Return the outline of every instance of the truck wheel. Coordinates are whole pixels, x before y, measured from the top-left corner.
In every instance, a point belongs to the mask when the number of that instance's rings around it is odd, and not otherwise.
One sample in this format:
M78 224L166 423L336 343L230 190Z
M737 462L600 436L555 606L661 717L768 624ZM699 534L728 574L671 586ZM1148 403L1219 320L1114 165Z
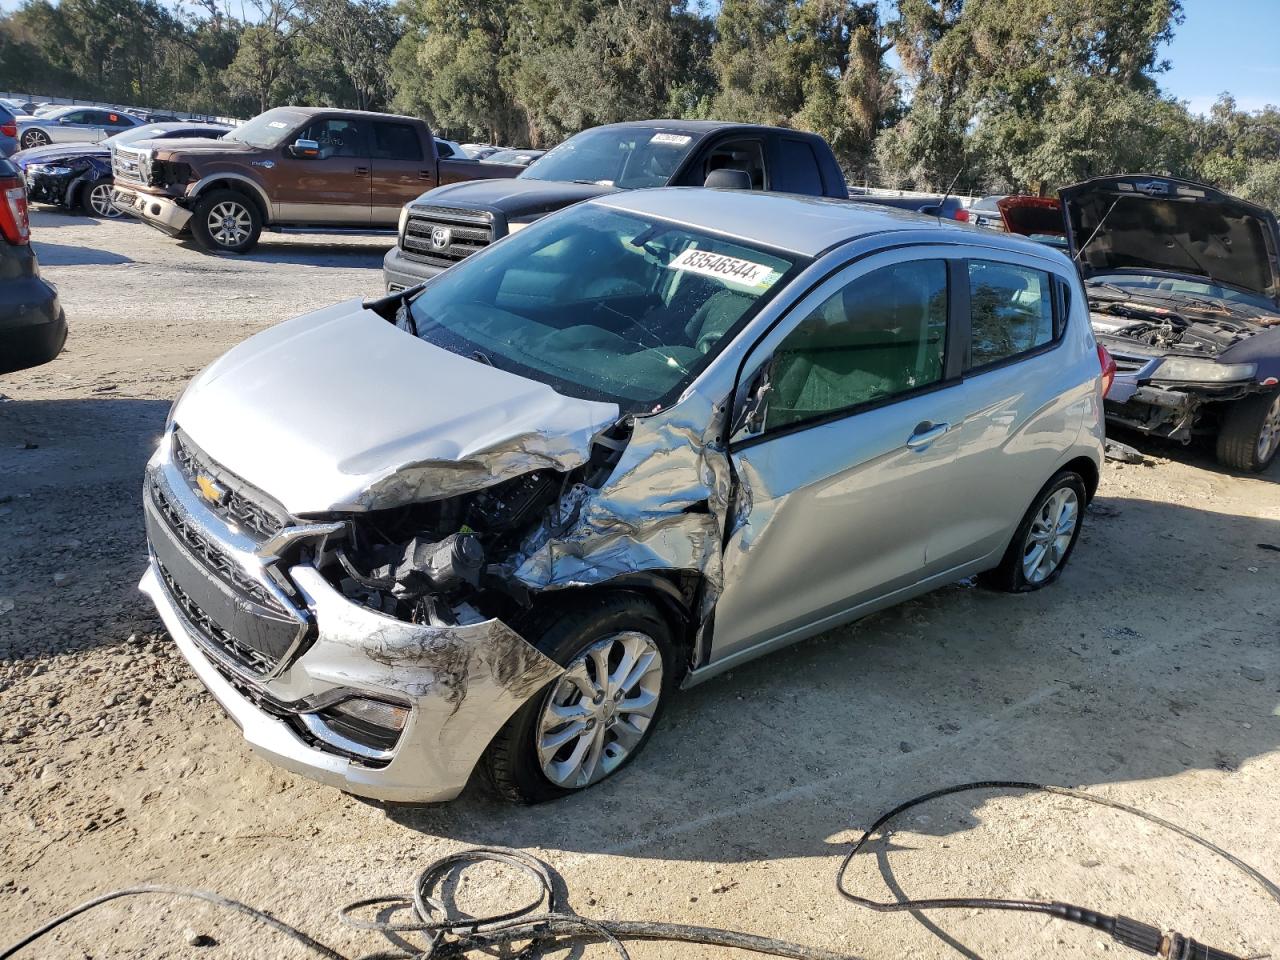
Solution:
M1280 449L1280 390L1269 393L1250 396L1234 402L1229 407L1221 425L1217 439L1216 454L1220 464L1242 471L1257 472L1265 470L1275 459Z
M590 594L558 605L535 624L525 626L524 636L550 657L566 667L565 673L520 708L492 741L482 761L491 783L505 798L518 803L539 803L588 787L612 775L632 760L647 742L675 685L676 663L670 627L654 606L641 597L630 593Z
M208 252L244 254L257 244L262 228L262 217L255 202L243 193L233 190L215 190L201 198L194 208L191 220L192 235L199 246Z
M81 189L79 198L82 209L88 216L112 219L120 217L122 212L115 206L112 199L114 181L110 178L85 184Z
M1040 491L1019 525L998 567L980 575L979 580L984 586L1007 592L1026 592L1043 588L1058 578L1067 563L1079 537L1087 493L1083 478L1073 470L1063 470L1055 475Z

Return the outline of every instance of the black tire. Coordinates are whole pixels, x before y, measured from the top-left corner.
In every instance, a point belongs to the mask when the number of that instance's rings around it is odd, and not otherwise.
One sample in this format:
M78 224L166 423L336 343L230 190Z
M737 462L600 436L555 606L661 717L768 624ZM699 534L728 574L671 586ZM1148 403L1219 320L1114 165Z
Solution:
M113 179L108 177L84 183L81 187L78 200L82 211L89 217L113 219L120 217L122 212L109 203L113 186ZM101 196L104 191L107 203L105 209L98 209L103 206Z
M1015 532L999 566L979 575L979 582L986 587L1006 592L1026 592L1043 588L1054 582L1065 568L1075 548L1083 523L1083 513L1088 497L1085 481L1078 473L1070 470L1063 470L1053 476L1038 492ZM1076 520L1070 539L1055 568L1042 579L1035 581L1029 580L1024 569L1024 558L1028 551L1028 542L1031 529L1042 509L1057 492L1068 488L1075 494Z
M1223 419L1217 438L1216 455L1219 462L1225 466L1246 472L1262 472L1273 462L1280 451L1280 390L1243 398L1230 404Z
M617 632L638 631L653 639L661 655L663 668L660 694L653 716L638 742L616 768L601 779L607 779L631 762L647 743L676 687L677 662L670 625L655 606L638 594L624 592L606 593L586 593L557 602L521 625L522 635L557 663L567 666L596 642ZM551 781L542 770L537 751L537 731L540 715L557 687L558 679L521 707L504 726L486 750L482 763L487 777L498 793L514 803L535 804L573 793L587 787L565 787Z
M206 252L244 254L256 247L263 225L263 218L256 202L246 194L236 190L224 189L210 192L199 199L194 208L190 222L191 232L196 243ZM211 230L210 220L220 213L226 213L220 219L225 226L219 231Z
M41 130L33 129L23 133L20 143L21 148L28 149L46 145L51 143L49 136Z

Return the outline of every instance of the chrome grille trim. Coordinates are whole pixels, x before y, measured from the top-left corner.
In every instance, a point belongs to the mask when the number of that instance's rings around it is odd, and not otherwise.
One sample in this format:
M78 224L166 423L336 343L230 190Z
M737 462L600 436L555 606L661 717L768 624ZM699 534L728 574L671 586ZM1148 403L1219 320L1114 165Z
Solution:
M457 262L486 247L494 240L493 216L487 212L435 206L412 206L399 244L405 255L413 259L438 265L448 265ZM443 246L437 246L433 241L433 235L438 227L449 231L449 241Z
M173 457L193 491L200 492L195 480L198 475L205 474L221 482L228 491L221 503L209 503L208 508L229 522L264 541L271 538L287 525L287 520L259 502L266 497L247 483L209 458L179 430L174 431ZM248 490L253 491L253 496L245 495Z
M121 147L117 147L112 150L112 168L114 180L129 182L145 186L150 184L149 167L149 160L145 154Z

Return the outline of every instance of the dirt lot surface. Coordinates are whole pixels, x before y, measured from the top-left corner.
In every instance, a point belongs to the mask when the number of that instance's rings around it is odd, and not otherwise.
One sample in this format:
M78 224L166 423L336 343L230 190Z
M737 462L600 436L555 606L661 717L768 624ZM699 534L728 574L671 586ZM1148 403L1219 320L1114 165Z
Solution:
M585 794L533 809L507 807L475 783L452 805L413 809L368 804L278 770L253 756L169 642L136 586L146 557L138 497L143 465L175 393L196 370L253 332L312 308L378 291L385 237L336 240L271 236L247 259L211 258L139 225L39 212L33 230L46 275L60 286L73 335L56 363L1 379L0 384L0 547L0 944L97 891L143 882L201 886L269 909L355 957L387 947L385 940L340 929L333 911L355 897L408 889L420 863L471 844L503 844L532 850L562 874L574 906L586 915L740 927L871 958L1126 955L1100 934L1032 917L967 911L879 917L837 900L831 878L844 844L885 808L938 786L989 777L1062 783L1134 804L1193 830L1280 878L1280 650L1280 553L1259 544L1280 545L1280 467L1261 477L1231 476L1199 452L1145 444L1149 465L1109 466L1072 565L1055 587L1029 596L1002 596L961 584L763 660L680 696L644 756L622 776ZM1280 952L1280 905L1205 851L1144 822L1061 798L989 791L943 800L915 812L854 866L852 885L871 896L982 895L1059 899L1177 929L1240 955ZM27 952L39 958L299 958L302 950L238 917L155 898L110 905ZM459 894L470 903L513 893L511 880L470 873ZM636 958L729 956L712 950L637 943Z

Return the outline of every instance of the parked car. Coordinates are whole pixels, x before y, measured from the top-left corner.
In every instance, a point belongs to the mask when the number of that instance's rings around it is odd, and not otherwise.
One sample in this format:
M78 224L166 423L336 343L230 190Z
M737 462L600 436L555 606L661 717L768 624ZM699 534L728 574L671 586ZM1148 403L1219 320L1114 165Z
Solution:
M527 166L545 154L546 150L526 149L503 149L490 154L479 161L485 163L506 164L520 166Z
M972 203L967 210L969 222L976 226L999 230L1004 229L1004 223L998 203L1005 198L1005 195L990 195L979 199Z
M50 362L60 353L67 336L66 318L58 300L56 288L41 277L36 256L30 244L30 229L25 191L17 168L10 160L0 158L0 375Z
M969 222L969 212L959 197L938 195L903 195L889 194L860 189L850 190L850 198L862 202L867 202L960 222Z
M494 153L498 152L500 148L494 145L474 143L461 144L461 149L466 156L475 160L482 160Z
M1060 190L1067 241L1085 279L1094 330L1120 369L1106 405L1107 420L1145 433L1185 442L1199 435L1215 438L1218 461L1243 471L1264 471L1275 459L1280 448L1280 232L1272 212L1202 184L1162 176L1128 175L1094 179Z
M227 125L188 121L169 123L153 123L130 128L96 144L49 145L20 151L12 157L26 179L29 200L71 209L80 208L86 215L109 218L121 216L112 199L114 180L112 170L111 151L117 147L148 141L184 138L217 139L234 128Z
M528 166L514 180L460 184L435 188L409 203L400 226L397 245L384 257L384 281L389 291L407 288L428 279L472 253L548 214L582 200L623 190L659 186L704 186L710 177L720 186L845 198L848 190L828 144L815 134L780 128L712 121L653 120L600 126L578 133Z
M31 116L38 105L31 101L26 101L10 98L4 98L0 100L0 105L5 107L16 116Z
M459 160L472 159L466 152L458 142L436 137L435 142L438 156L443 159L454 159Z
M128 128L140 125L143 121L122 111L70 106L56 109L42 115L18 118L18 134L21 147L25 149L56 143L97 142Z
M254 748L282 766L351 792L393 801L452 799L479 763L507 797L534 802L588 786L617 771L640 751L674 692L776 649L972 574L1005 591L1035 590L1054 582L1069 560L1101 468L1104 375L1077 272L1064 255L1024 240L862 205L752 191L659 189L601 195L553 215L467 259L415 292L339 304L273 327L235 348L195 378L176 404L144 482L151 563L142 581L178 647Z
M421 120L396 115L322 108L284 107L267 111L218 140L179 140L119 147L113 151L116 207L173 236L189 233L200 247L212 253L246 253L257 244L262 229L370 230L395 228L405 202L432 185L482 177L514 176L520 167L481 166L473 161L440 158L430 130Z
M0 103L0 159L9 157L18 150L17 131L17 125L14 113L4 105Z

